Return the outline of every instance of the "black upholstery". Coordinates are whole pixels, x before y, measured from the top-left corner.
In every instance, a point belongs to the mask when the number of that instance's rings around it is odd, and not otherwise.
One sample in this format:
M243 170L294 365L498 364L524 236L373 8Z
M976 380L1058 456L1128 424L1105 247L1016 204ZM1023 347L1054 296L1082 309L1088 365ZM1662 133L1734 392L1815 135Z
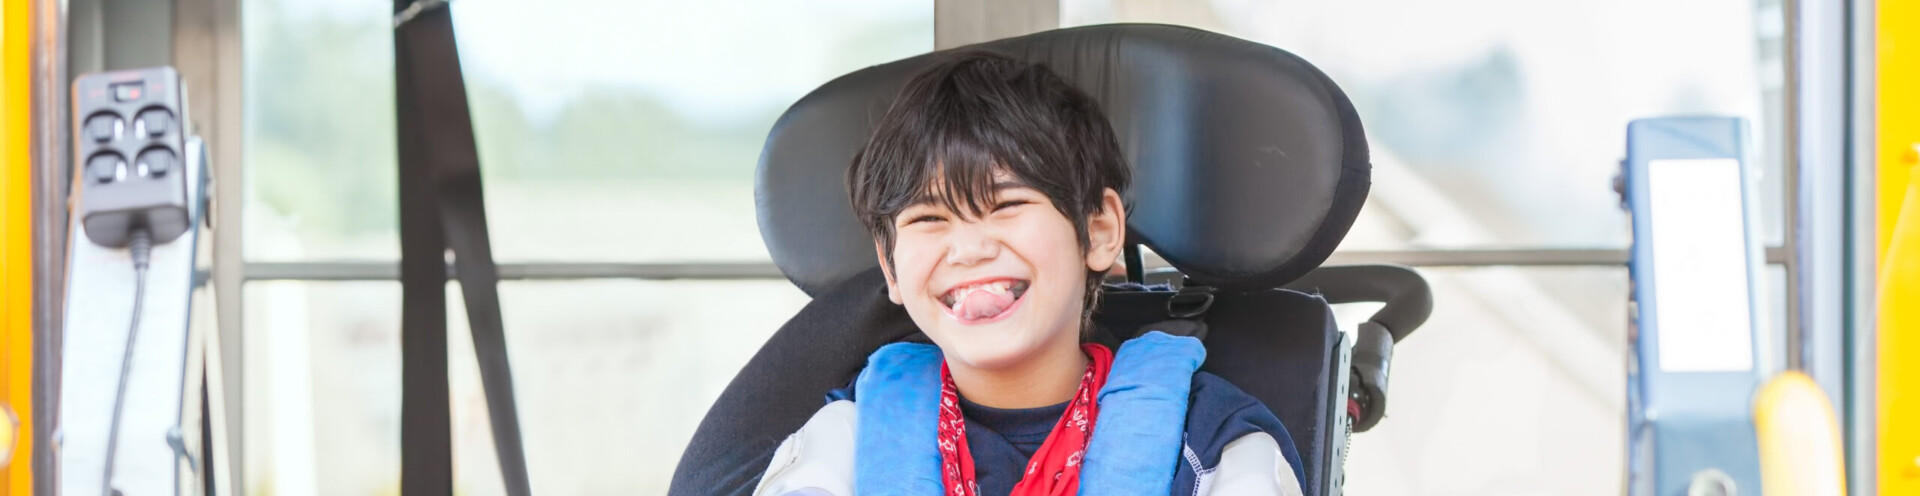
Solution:
M1364 134L1348 99L1327 77L1301 58L1276 48L1210 32L1176 26L1132 24L1061 29L973 46L1045 64L1101 102L1134 169L1129 232L1198 283L1229 289L1277 288L1320 265L1344 236L1361 207L1369 187L1370 167ZM774 125L761 157L756 192L760 229L774 261L789 279L812 295L875 265L872 241L853 216L842 180L847 167L906 78L940 54L934 53L867 68L833 80L801 99Z
M1208 355L1201 369L1222 377L1268 406L1287 428L1299 452L1306 478L1302 483L1306 495L1322 494L1330 450L1329 428L1333 386L1330 363L1333 358L1340 335L1329 306L1321 297L1283 289L1219 293L1204 319L1210 329L1204 342ZM1142 326L1166 319L1166 301L1174 294L1169 291L1111 292L1104 294L1096 321L1105 328L1115 331L1121 339L1130 339Z
M778 444L823 405L825 392L847 385L864 365L866 356L885 343L917 338L918 332L904 310L887 299L884 280L876 267L820 294L770 338L728 386L701 424L676 468L670 495L750 494ZM1205 319L1211 329L1205 342L1209 354L1202 370L1217 374L1268 405L1287 427L1303 462L1305 494L1320 494L1327 472L1332 381L1328 365L1339 337L1329 306L1320 297L1283 289L1220 293ZM1095 322L1121 340L1132 338L1141 326L1166 319L1166 303L1171 291L1107 291Z
M1339 337L1328 306L1321 297L1277 288L1318 267L1344 236L1368 193L1370 171L1364 135L1349 101L1322 73L1290 52L1191 28L1157 25L1108 25L1056 30L974 46L1046 64L1102 103L1134 169L1129 232L1198 283L1222 288L1205 319L1210 328L1205 367L1267 404L1287 426L1304 463L1306 494L1324 494L1332 443L1333 363ZM849 382L877 347L918 334L903 310L887 300L871 242L851 212L843 181L846 168L905 79L937 53L863 69L829 82L798 102L775 125L765 145L755 186L760 230L780 270L816 299L778 331L729 385L704 419L675 471L670 495L749 494L778 444L820 407L826 392ZM1123 339L1143 325L1167 319L1167 291L1115 291L1105 294L1096 320Z

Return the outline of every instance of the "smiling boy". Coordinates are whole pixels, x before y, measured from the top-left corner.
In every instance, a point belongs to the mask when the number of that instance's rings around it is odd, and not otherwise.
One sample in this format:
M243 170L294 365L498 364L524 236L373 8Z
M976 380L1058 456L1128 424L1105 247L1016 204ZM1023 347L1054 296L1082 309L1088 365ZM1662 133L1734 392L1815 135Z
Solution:
M1105 273L1115 265L1125 239L1126 206L1121 196L1131 180L1120 146L1097 102L1043 66L983 52L962 52L933 63L907 83L851 166L846 179L854 210L873 238L892 302L901 305L934 346L898 342L876 351L850 391L845 391L779 447L755 494L945 494L957 496L1017 494L1300 494L1298 460L1283 427L1263 405L1217 377L1197 370L1205 354L1198 339L1150 331L1114 351L1092 342L1092 317Z

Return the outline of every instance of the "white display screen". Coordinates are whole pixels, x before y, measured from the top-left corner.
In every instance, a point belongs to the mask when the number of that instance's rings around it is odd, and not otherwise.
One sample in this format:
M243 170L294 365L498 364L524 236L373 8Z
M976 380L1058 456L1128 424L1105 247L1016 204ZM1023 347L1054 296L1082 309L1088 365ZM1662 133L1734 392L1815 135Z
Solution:
M1651 238L1652 262L1660 370L1671 372L1715 372L1752 370L1753 364L1752 321L1749 294L1749 278L1740 163L1732 159L1695 159L1687 160L1654 160L1647 163Z

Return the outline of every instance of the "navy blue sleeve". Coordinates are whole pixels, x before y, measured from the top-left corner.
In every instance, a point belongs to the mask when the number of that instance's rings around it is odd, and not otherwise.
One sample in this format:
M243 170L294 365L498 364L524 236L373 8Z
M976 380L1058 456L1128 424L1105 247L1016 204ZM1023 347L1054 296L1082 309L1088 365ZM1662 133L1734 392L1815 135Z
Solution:
M1217 467L1226 445L1239 438L1257 432L1265 432L1275 440L1298 481L1304 486L1305 478L1299 453L1284 425L1265 405L1222 378L1207 372L1198 372L1194 376L1189 404L1186 447L1191 449L1191 453L1183 453L1184 462L1177 472L1173 487L1175 494L1189 494L1200 472Z

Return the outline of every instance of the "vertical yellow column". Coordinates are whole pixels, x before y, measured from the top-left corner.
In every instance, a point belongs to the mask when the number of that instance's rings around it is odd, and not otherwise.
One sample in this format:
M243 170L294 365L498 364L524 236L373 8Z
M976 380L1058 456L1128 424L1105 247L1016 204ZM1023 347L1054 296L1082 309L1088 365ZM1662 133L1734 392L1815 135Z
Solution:
M10 452L7 468L0 470L0 496L32 494L31 435L20 435L31 431L32 324L31 181L32 165L28 146L30 129L31 21L29 0L5 0L0 10L0 111L0 177L0 399L11 412L0 412L0 448Z
M1878 209L1877 213L1879 256L1885 260L1914 166L1920 160L1920 115L1920 81L1920 31L1920 2L1913 0L1885 0L1874 2L1876 6L1876 107Z
M1888 495L1920 494L1920 181L1914 181L1915 167L1920 160L1920 86L1920 1L1910 0L1883 0L1876 2L1876 131L1878 138L1878 216L1880 248L1877 402L1879 492Z

